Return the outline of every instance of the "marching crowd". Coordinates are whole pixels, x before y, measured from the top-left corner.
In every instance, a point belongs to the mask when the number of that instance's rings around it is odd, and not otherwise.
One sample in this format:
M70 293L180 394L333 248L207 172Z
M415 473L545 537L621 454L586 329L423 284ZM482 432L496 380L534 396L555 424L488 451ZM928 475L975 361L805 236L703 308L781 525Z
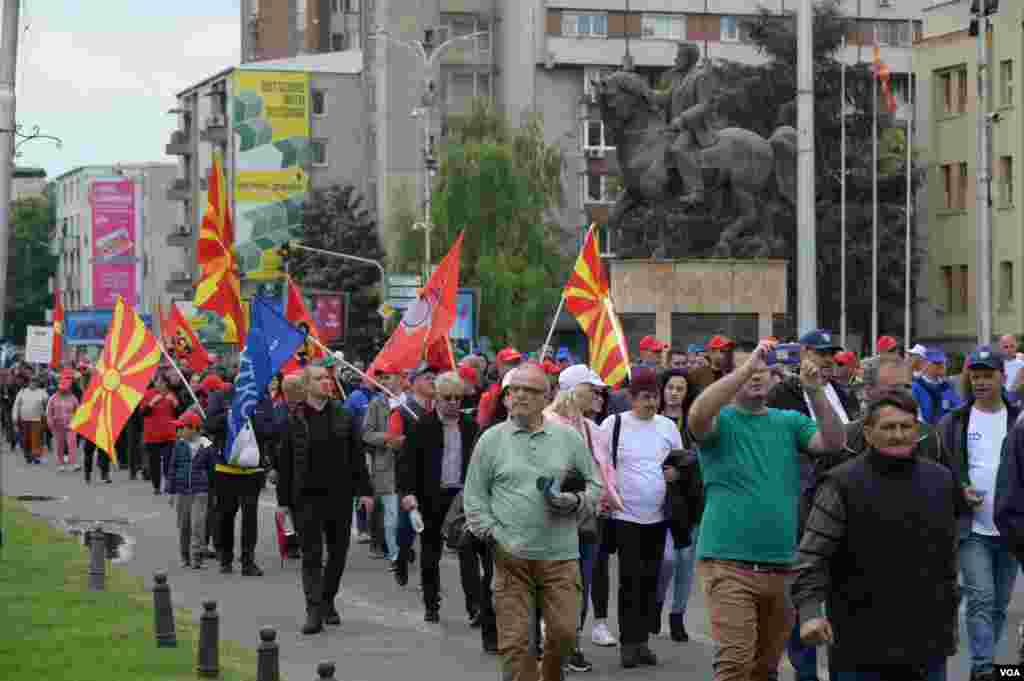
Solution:
M456 366L378 367L370 381L315 362L276 377L252 419L262 458L258 468L233 467L224 456L234 385L226 370L188 376L163 366L116 442L117 462L134 481L141 474L176 510L181 565L199 569L213 559L225 575L234 571L236 516L241 516L237 564L246 578L263 575L255 559L258 495L269 485L276 492L278 530L286 551L300 559L307 636L342 622L336 600L353 536L404 586L418 561L425 622L440 622L440 561L446 549L457 557L467 623L480 630L483 651L500 656L503 679L552 681L592 669L580 644L588 626L593 645L619 647L622 668L658 664L648 640L660 632L666 608L671 640L688 642L684 618L692 587L701 588L715 645L713 675L716 681L776 680L784 651L801 681L818 679L816 647L827 643L832 681L945 680L947 658L961 647L961 601L972 680L996 678L995 659L1024 546L1024 426L1018 425L1024 378L1014 337L971 351L958 382L946 376L947 358L940 350L879 338L874 355L861 360L818 329L789 344L767 338L746 354L724 335L680 349L645 336L625 385L612 389L590 368L563 353L533 358L506 347L492 361L472 354ZM48 448L59 471L81 470L90 484L95 459L103 483L110 483L110 459L83 438L81 455L70 423L93 371L84 363L52 373L24 367L0 371L0 412L6 437L30 465L43 463ZM617 560L617 622L609 623L610 561Z

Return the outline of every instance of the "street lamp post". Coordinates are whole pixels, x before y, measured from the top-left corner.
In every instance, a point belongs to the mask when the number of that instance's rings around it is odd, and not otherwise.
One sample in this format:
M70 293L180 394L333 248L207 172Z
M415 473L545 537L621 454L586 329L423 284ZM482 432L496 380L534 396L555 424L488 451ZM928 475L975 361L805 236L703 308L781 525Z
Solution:
M436 84L433 78L433 70L440 55L452 45L460 41L472 40L488 34L486 31L478 31L462 36L451 37L435 48L433 44L434 36L434 28L424 29L424 39L420 41L406 41L395 38L386 30L379 28L369 34L370 39L378 38L402 47L421 60L423 84L420 106L415 108L411 114L411 118L424 118L423 173L425 199L424 204L424 220L414 224L412 229L424 231L425 239L424 277L429 276L431 261L431 234L433 227L431 215L431 196L432 182L439 164L433 154L432 115L436 100Z

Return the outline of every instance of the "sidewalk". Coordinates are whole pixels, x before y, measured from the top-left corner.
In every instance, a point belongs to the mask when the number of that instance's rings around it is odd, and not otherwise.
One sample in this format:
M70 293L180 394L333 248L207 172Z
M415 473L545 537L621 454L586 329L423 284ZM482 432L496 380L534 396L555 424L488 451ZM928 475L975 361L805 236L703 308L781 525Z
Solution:
M150 581L156 571L166 571L176 606L190 608L197 622L203 599L216 599L221 616L221 637L256 648L260 627L270 625L278 631L283 676L292 681L316 678L316 663L325 660L336 661L338 681L391 681L397 679L443 679L453 681L498 677L498 658L482 654L479 631L468 626L455 560L447 554L442 563L442 583L445 594L439 625L424 624L418 584L418 570L414 564L408 588L397 587L384 562L370 557L365 546L352 544L339 603L343 624L311 638L298 633L305 613L297 561L287 561L282 569L274 538L273 513L276 503L270 490L261 499L257 561L266 573L262 579L220 574L212 564L200 572L179 567L173 513L165 496L154 496L149 482L130 482L127 471L113 471L114 484L84 484L81 472L56 473L52 465L28 466L20 456L0 448L0 492L6 496L32 495L66 497L63 501L25 503L32 512L59 525L68 519L107 522L111 530L125 533L130 557L119 566ZM653 681L685 678L708 679L711 667L711 650L706 633L706 616L699 595L695 592L687 618L688 629L696 640L678 645L661 636L651 643L661 662L657 668L644 670L644 678ZM602 679L621 678L626 673L618 664L618 648L604 649L590 645L588 625L583 649L596 668L582 678ZM615 613L614 575L611 612Z

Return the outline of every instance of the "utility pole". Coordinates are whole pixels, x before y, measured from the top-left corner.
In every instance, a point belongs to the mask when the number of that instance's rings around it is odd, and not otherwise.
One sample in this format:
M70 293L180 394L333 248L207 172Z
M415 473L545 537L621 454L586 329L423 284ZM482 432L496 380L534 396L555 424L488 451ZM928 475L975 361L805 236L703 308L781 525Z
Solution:
M969 33L977 39L977 129L976 134L977 156L977 173L976 208L978 224L977 283L977 332L979 345L988 345L992 337L992 241L991 162L990 154L991 136L991 43L992 37L990 16L998 10L998 0L974 0L971 5L972 16Z
M8 246L10 231L11 202L15 139L16 101L15 92L19 29L20 0L4 0L2 26L2 50L0 58L0 337L4 336L7 299Z
M800 0L798 19L797 87L798 123L797 254L797 331L802 334L817 328L816 230L815 215L815 145L813 71L813 13L812 0Z

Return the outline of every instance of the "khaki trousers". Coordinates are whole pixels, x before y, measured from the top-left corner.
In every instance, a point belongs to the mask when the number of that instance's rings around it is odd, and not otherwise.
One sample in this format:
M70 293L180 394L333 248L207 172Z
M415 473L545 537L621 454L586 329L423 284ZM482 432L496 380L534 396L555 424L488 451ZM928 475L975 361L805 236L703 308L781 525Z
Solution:
M498 636L498 647L502 660L502 681L561 681L563 661L574 650L582 593L582 586L578 560L547 561L518 559L497 548L495 561L494 594ZM543 657L540 666L529 649L531 613L539 604L545 623L545 636Z
M795 621L795 613L788 593L794 574L756 571L728 561L700 560L697 568L706 601L712 637L716 643L713 667L715 681L775 681L778 677L778 669L781 657Z

